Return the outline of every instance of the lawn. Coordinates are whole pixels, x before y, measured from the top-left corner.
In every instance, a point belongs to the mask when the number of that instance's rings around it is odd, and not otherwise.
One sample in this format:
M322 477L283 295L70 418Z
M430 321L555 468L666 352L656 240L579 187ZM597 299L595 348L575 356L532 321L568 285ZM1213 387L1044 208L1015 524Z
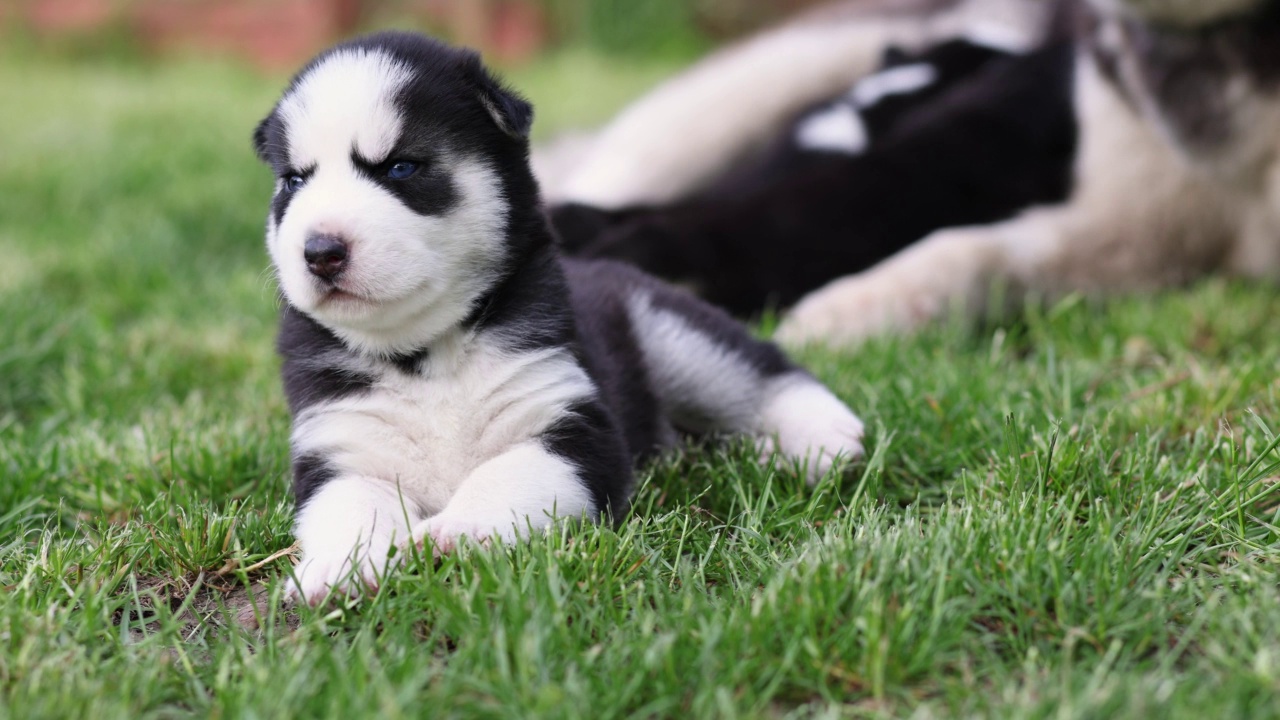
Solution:
M415 558L374 597L320 609L283 610L278 597L291 556L286 413L272 347L276 298L260 237L271 180L250 153L249 134L283 82L222 64L20 60L0 58L0 717L796 717L1259 718L1280 716L1280 452L1280 299L1273 288L1212 280L1180 292L1101 304L1072 299L981 330L952 325L839 353L808 351L800 357L868 421L870 459L810 490L785 470L759 466L741 445L695 445L645 471L634 512L616 527L558 531L515 548L466 549L438 564ZM608 61L578 52L512 74L542 109L538 134L603 117L670 68Z

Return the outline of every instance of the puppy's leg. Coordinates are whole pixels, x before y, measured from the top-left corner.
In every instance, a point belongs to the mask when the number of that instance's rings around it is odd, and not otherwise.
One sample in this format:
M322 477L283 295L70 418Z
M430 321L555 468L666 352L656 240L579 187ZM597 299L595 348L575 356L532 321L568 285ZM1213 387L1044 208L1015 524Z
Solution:
M767 454L776 450L806 467L808 481L815 482L839 460L860 456L863 427L858 418L821 383L789 362L776 346L750 337L745 328L724 313L686 294L663 285L638 290L629 305L632 321L650 379L666 412L677 426L696 433L741 433L756 437Z
M797 462L804 472L808 483L813 485L840 462L851 460L862 455L863 424L857 416L827 388L806 373L798 371L772 378L765 387L758 417L749 431L759 438L763 458L776 453Z
M324 598L331 589L338 592L351 592L351 579L376 588L380 577L396 563L387 557L393 546L408 537L410 528L422 516L412 504L403 499L395 483L373 478L352 476L333 479L322 485L298 512L295 532L303 552L303 559L286 588L286 598L291 600L300 597L313 604Z
M551 452L542 442L530 441L521 444L477 467L465 480L441 512L418 523L413 529L412 539L420 544L429 538L437 551L447 552L453 549L460 537L465 536L477 542L493 540L508 542L549 526L557 518L581 518L584 514L595 520L598 510L591 493L578 468L566 458ZM627 474L625 466L620 472Z

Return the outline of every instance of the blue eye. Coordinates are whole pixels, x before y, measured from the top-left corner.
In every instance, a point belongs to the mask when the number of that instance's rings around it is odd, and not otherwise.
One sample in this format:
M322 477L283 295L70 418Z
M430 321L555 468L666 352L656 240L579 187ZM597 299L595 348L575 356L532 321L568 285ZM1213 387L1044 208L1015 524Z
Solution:
M388 169L386 174L388 178L396 180L406 179L414 174L418 168L417 163L402 160L394 162Z
M285 177L283 182L285 191L292 193L295 192L305 184L306 180L302 175L294 174Z

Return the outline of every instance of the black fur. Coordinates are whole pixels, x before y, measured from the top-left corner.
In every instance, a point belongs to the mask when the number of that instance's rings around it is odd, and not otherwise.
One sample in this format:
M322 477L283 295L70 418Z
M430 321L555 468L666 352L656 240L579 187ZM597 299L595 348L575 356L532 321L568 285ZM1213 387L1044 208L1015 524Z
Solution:
M881 63L880 72L911 65L926 64L933 68L936 74L934 82L911 92L889 94L868 107L859 107L849 94L831 101L821 102L800 113L793 127L817 113L825 111L835 105L847 105L858 114L872 143L887 137L904 116L930 104L996 60L1011 60L1014 56L1007 52L962 40L952 40L943 42L915 55L894 47L886 50ZM729 197L766 188L781 174L802 172L807 168L819 166L833 158L830 152L798 149L795 145L794 132L788 132L778 139L759 158L728 174L703 193L704 198Z
M430 148L410 142L401 142L388 160L374 163L353 152L352 160L361 173L384 188L416 213L423 215L443 215L453 207L457 200L457 192L447 171L442 168ZM388 177L388 171L397 161L411 160L419 165L417 171L408 178L398 180Z
M303 507L319 488L337 476L337 471L324 457L316 454L304 454L294 458L292 465L294 482L293 487L296 507Z
M1069 195L1077 131L1072 103L1073 47L1058 43L1024 56L990 56L942 74L943 81L916 95L892 98L862 114L871 136L871 146L861 155L801 152L788 142L779 143L765 159L735 170L698 196L670 206L605 212L579 206L553 208L550 216L570 251L585 257L611 257L628 261L658 276L689 284L703 297L738 314L754 314L770 304L786 306L832 279L865 269L942 227L1000 221L1031 205L1061 201ZM954 66L957 46L950 42L916 59Z
M308 316L286 304L282 311L277 347L282 357L282 378L291 413L295 415L316 403L335 400L354 394L365 392L372 386L375 377L332 363L335 359L349 354L349 350L332 332Z

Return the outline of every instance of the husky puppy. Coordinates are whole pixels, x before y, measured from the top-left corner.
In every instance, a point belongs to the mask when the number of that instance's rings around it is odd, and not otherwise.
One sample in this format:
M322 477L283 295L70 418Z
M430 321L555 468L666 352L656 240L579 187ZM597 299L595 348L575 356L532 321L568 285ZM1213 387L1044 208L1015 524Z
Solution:
M267 221L267 245L285 300L279 337L285 391L293 414L292 449L298 537L304 556L288 593L314 603L333 589L349 591L360 582L374 586L406 543L426 543L445 553L460 539L510 541L547 526L557 517L600 520L626 512L635 462L674 442L678 432L746 434L806 467L810 482L860 449L861 423L842 402L770 344L757 341L726 315L629 267L610 263L559 259L527 160L532 107L489 75L476 54L408 33L381 33L336 46L302 68L254 135L255 148L278 177Z
M910 331L956 308L971 315L983 311L991 284L1003 285L1010 300L1027 295L1051 298L1074 292L1098 295L1159 289L1214 273L1271 280L1280 277L1280 3L1275 0L1091 0L1091 7L1072 3L1080 21L1072 100L1081 136L1072 171L1075 186L1066 201L1031 208L1004 223L940 230L870 270L835 281L803 299L782 324L777 337L785 341L855 342L878 333Z

